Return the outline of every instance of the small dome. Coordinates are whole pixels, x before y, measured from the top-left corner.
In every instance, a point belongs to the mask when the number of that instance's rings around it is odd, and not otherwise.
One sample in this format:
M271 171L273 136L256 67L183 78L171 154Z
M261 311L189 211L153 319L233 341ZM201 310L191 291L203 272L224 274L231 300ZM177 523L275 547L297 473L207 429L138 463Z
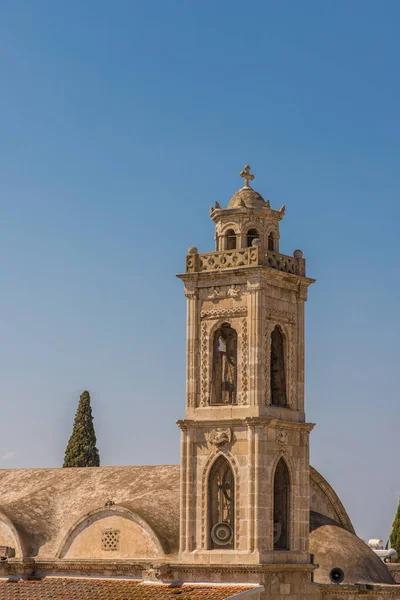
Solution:
M228 207L230 209L239 208L244 206L247 208L260 208L264 207L266 203L261 195L254 190L249 186L245 186L235 193L230 200Z
M394 581L387 567L379 557L369 548L365 542L336 523L331 519L319 513L311 512L310 517L310 551L314 556L314 562L320 566L315 572L314 579L316 583L331 583L329 575L332 568L341 568L344 573L344 584L366 583L385 584L393 584Z

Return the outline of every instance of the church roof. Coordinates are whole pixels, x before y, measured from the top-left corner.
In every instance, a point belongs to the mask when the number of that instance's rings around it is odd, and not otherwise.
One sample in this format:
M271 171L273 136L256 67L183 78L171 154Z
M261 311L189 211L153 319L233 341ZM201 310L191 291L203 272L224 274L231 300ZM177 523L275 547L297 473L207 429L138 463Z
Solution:
M82 519L103 508L110 502L133 513L143 520L157 536L165 553L172 557L177 554L179 545L179 507L180 469L179 465L135 466L41 469L0 469L0 521L3 516L11 522L20 541L21 549L16 555L44 557L57 557L68 536ZM329 484L314 468L310 467L311 493L311 510L324 514L352 532L352 525L339 499Z
M249 186L244 186L233 195L228 205L228 209L241 208L239 207L254 208L263 208L266 204L262 196L252 188Z
M367 583L384 584L393 584L394 581L387 567L383 562L369 547L366 543L354 534L340 526L336 522L322 514L311 512L310 519L310 551L314 556L314 562L320 566L315 572L314 579L316 583L327 584L331 583L329 574L332 568L340 568L344 574L343 584Z
M147 583L140 580L133 580L84 578L46 577L40 580L22 580L11 582L0 582L0 600L42 600L51 598L53 600L70 600L75 597L81 600L166 600L176 598L178 594L186 600L222 600L233 599L239 595L244 598L247 591L250 596L264 588L260 586L242 585L220 585L216 586L208 585L186 584L176 585Z
M10 519L16 528L24 547L25 553L30 556L55 556L64 538L82 516L105 506L107 500L133 512L146 522L157 535L166 552L173 554L178 551L179 527L179 480L180 468L177 464L167 466L138 466L42 469L0 469L0 486L2 490L0 501L0 512Z

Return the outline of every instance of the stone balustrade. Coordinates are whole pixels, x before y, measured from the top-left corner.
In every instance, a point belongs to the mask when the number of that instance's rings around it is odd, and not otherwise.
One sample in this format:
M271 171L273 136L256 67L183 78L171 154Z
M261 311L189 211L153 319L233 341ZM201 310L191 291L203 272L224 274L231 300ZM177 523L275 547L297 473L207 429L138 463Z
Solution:
M187 254L186 261L186 272L189 273L195 272L216 271L228 269L234 269L252 266L256 266L262 264L262 257L258 247L253 246L248 248L208 253L203 254L191 253Z
M267 251L265 255L264 265L269 267L283 272L290 273L298 275L305 276L305 260L302 256L302 251L296 250L293 257L287 256L277 252Z
M296 250L293 257L270 251L263 254L259 246L252 246L247 248L200 254L198 254L195 247L190 248L186 258L186 272L189 273L218 271L222 270L243 268L255 266L266 266L284 272L302 276L305 276L305 259L302 258L302 251Z

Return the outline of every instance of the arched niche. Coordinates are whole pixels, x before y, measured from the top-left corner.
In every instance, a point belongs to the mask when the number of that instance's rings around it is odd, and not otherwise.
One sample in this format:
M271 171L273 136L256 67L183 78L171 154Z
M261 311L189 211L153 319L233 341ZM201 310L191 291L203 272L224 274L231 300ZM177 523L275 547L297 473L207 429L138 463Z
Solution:
M17 530L15 526L11 520L7 516L0 512L0 546L5 546L13 549L15 553L15 558L22 558L25 554L23 545Z
M225 249L228 250L235 250L237 247L237 236L236 232L232 229L228 229L225 233Z
M209 472L208 481L208 507L209 545L209 549L229 550L234 548L235 528L235 480L233 470L228 460L223 455L219 455L213 463Z
M268 236L268 250L271 251L275 252L276 250L276 243L275 236L274 232L271 231Z
M274 529L274 550L290 550L290 515L291 511L290 503L291 499L290 488L290 475L288 467L283 457L281 457L278 462L275 468L273 486L273 507Z
M285 335L280 327L276 326L271 333L270 372L270 386L271 404L275 406L285 407L288 405L287 398L286 358L286 349L287 347Z
M236 330L232 328L229 323L224 323L214 332L212 356L211 404L216 405L237 404L237 367L238 339Z
M69 531L62 542L57 554L57 558L74 559L105 559L109 560L131 558L150 558L163 557L165 552L158 537L151 527L140 517L127 509L117 506L107 509L101 508L80 519Z
M246 246L251 248L253 240L261 238L260 237L260 235L257 229L255 228L249 228L246 235Z

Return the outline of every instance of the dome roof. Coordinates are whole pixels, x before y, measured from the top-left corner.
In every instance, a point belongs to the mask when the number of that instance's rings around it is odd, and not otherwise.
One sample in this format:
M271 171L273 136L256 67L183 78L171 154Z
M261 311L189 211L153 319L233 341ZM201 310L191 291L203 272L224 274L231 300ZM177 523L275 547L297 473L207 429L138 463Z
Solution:
M248 208L260 208L264 207L266 203L261 195L249 186L244 186L232 196L228 205L228 209L239 208L244 206Z
M388 569L381 559L372 551L364 541L340 526L331 519L319 513L310 512L310 551L314 556L314 562L320 566L315 572L314 578L316 583L331 584L329 574L332 568L338 567L344 571L344 584L366 583L385 584L393 584L394 582Z

